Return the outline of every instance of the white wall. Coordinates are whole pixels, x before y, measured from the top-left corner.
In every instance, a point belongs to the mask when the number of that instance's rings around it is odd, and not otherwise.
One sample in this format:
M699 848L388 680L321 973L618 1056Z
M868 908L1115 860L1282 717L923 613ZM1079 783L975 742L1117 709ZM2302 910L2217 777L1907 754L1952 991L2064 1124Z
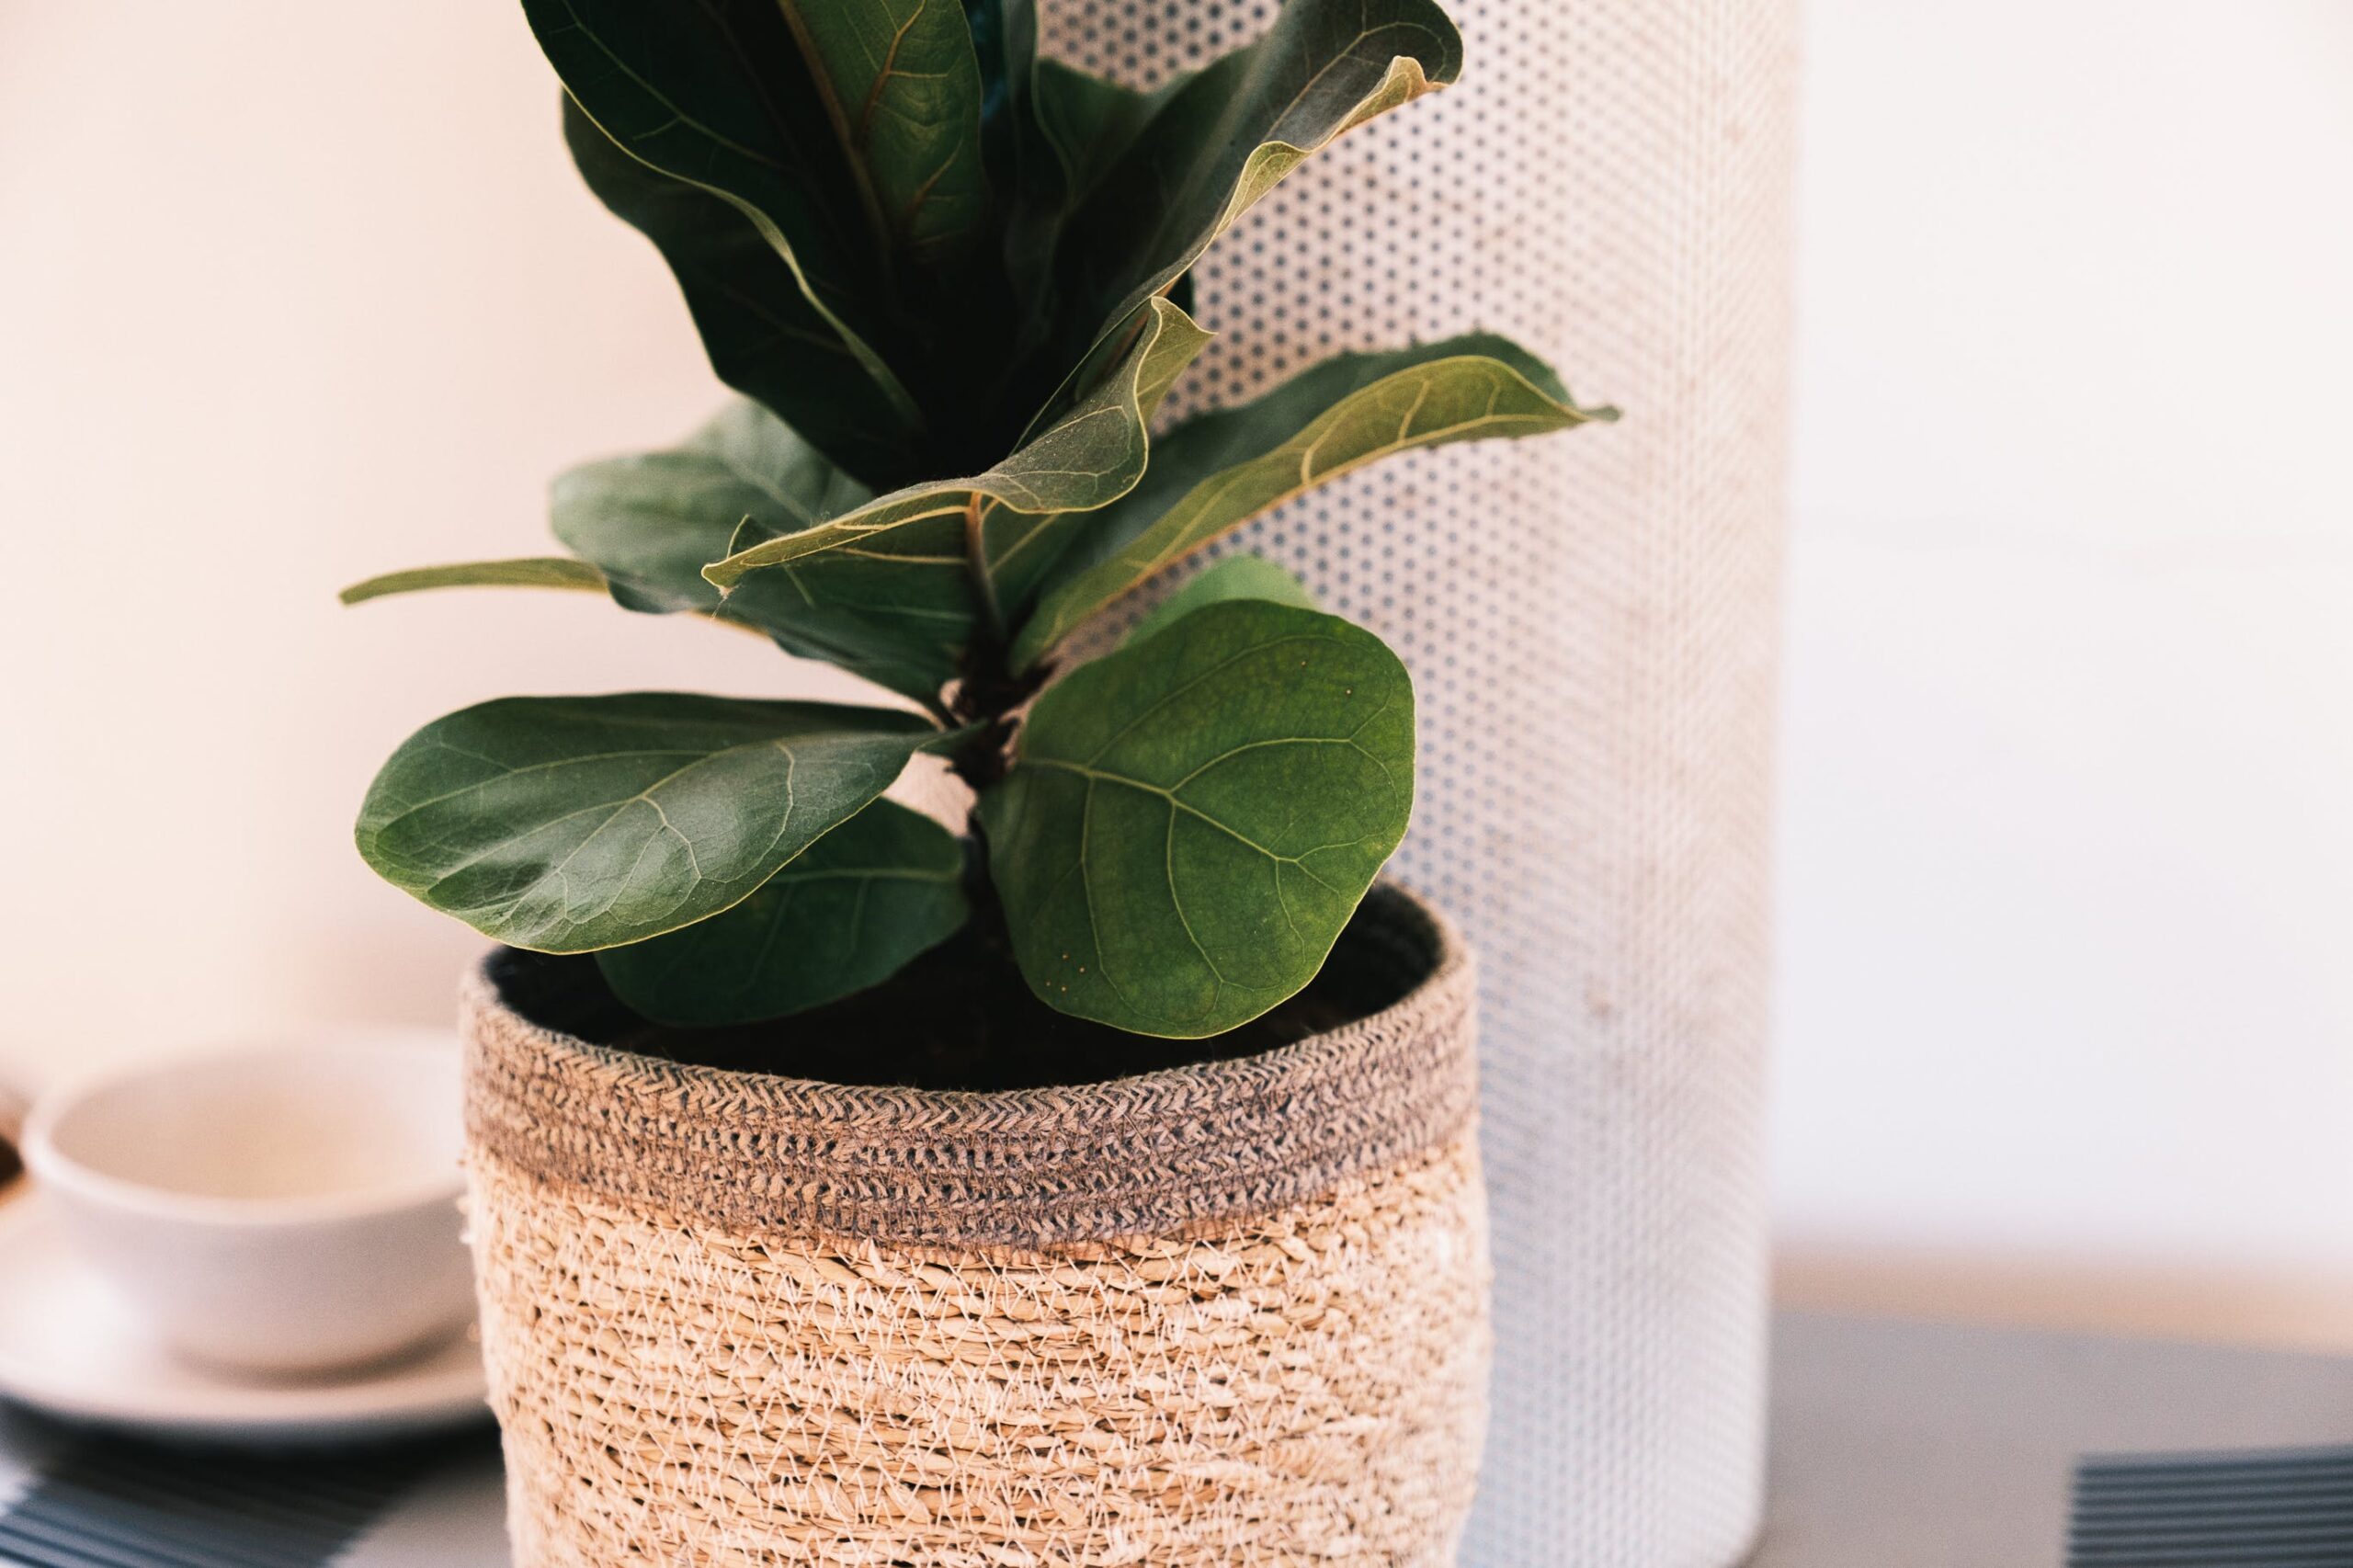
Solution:
M1799 1260L1847 1278L1859 1249L1901 1247L1950 1286L1952 1257L2148 1283L2174 1264L2305 1297L2339 1281L2339 1326L2353 1334L2353 6L2336 0L1813 1L1806 131L1796 510L1784 760L1777 1178L1785 1234Z
M408 730L450 708L500 693L682 686L757 692L779 667L752 641L682 621L625 616L588 596L465 593L338 609L335 590L377 569L547 550L543 487L563 464L677 436L718 401L682 309L652 247L599 210L570 169L557 132L557 91L516 6L489 0L408 0L397 6L244 0L195 7L133 0L0 6L0 506L14 589L0 619L0 821L9 824L0 917L0 1064L44 1076L88 1060L300 1020L356 1015L447 1019L457 967L480 942L375 881L350 849L350 818L377 762Z
M1884 1290L1889 1249L1931 1262L2114 1263L2268 1281L2353 1276L2353 6L2291 0L1814 0L1784 846L1779 1177L1796 1281L1819 1294ZM13 592L0 619L0 1070L41 1077L108 1057L314 1018L446 1016L453 972L476 941L372 880L348 849L349 817L376 761L416 722L488 694L659 684L761 691L777 666L751 642L566 596L458 595L337 610L335 588L386 566L542 550L544 481L567 461L670 437L714 401L689 330L653 253L582 193L556 141L553 89L514 7L489 0L410 0L403 6L84 0L0 6L0 521Z

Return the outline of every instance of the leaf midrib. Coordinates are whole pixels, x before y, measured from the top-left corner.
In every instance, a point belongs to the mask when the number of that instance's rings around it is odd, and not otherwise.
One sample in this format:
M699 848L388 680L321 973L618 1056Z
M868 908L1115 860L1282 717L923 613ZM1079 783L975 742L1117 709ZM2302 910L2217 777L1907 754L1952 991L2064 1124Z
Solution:
M1176 798L1173 791L1120 774L1048 759L1038 759L1039 764L1086 778L1077 853L1068 875L1076 874L1080 883L1089 942L1101 978L1126 1006L1136 1006L1112 972L1095 912L1093 879L1088 864L1094 790L1097 782L1123 785L1164 799L1171 808L1164 839L1163 874L1172 911L1211 978L1213 987L1209 1003L1194 1016L1213 1014L1224 989L1260 994L1276 987L1249 985L1227 977L1193 928L1184 908L1174 864L1175 824L1181 811L1232 836L1276 866L1290 866L1330 892L1340 892L1305 863L1305 858L1329 849L1349 847L1362 840L1341 841L1305 851L1302 857L1284 857L1256 843L1227 824ZM1287 922L1296 937L1299 930L1278 873L1275 887Z
M715 754L710 751L685 747L643 748L556 758L539 763L509 765L478 752L437 740L432 744L456 755L485 762L502 769L495 776L472 781L441 794L413 802L404 802L397 813L384 820L384 829L399 824L419 812L514 778L546 770L609 760L676 756L705 757Z
M1550 423L1552 416L1540 414L1500 415L1495 412L1503 387L1491 391L1486 410L1478 416L1408 435L1404 428L1427 399L1436 382L1435 374L1423 374L1413 403L1400 420L1400 435L1328 469L1308 472L1315 450L1336 431L1342 420L1334 416L1299 449L1300 482L1277 494L1257 511L1268 511L1318 486L1400 452L1460 436L1463 433L1493 426ZM1165 517L1188 507L1196 495L1224 481L1217 494L1240 484L1255 469L1289 456L1295 443L1289 442L1198 486L1174 504ZM1175 551L1162 550L1142 558L1145 575L1158 571L1185 552L1181 547ZM1442 360L1426 369L1433 373L1451 362ZM1381 383L1363 389L1366 394L1379 391ZM1129 560L1123 551L1114 562Z
M850 167L887 289L895 268L892 238L864 150L850 126L824 55L814 42L799 0L779 0L779 9L808 64L808 74L835 133L844 160Z
M1094 611L1120 597L1205 541L1188 538L1181 529L1170 542L1138 556L1132 544L1067 581L1053 597L1075 598L1075 590L1090 578L1117 570L1126 585L1070 609L1050 603L1039 610L1040 639L1028 662L1033 663ZM1258 516L1322 485L1402 451L1450 442L1473 430L1518 425L1550 426L1557 415L1544 414L1500 415L1495 412L1508 383L1499 383L1490 392L1486 413L1417 435L1401 434L1365 452L1311 476L1302 472L1300 483L1285 489L1249 515ZM1299 437L1199 482L1140 530L1138 540L1180 512L1201 512L1261 467L1287 455L1295 442L1310 435L1303 430ZM1469 362L1501 370L1549 402L1556 401L1509 367L1478 356L1461 356L1393 373L1350 394L1344 403L1373 393L1410 374L1423 378L1408 417L1422 405L1441 370ZM1317 446L1338 427L1337 407L1308 427L1322 425L1302 453L1302 468Z
M590 804L536 824L529 828L479 849L462 864L445 871L426 886L428 891L436 890L498 850L574 818L601 811L608 812L607 819L565 854L563 859L533 879L528 885L511 895L461 907L464 914L499 908L510 913L529 896L553 881L563 881L572 862L631 805L643 801L661 818L662 831L674 835L686 849L694 875L671 907L686 903L695 891L712 880L702 873L693 841L670 824L659 802L651 799L652 793L702 765L756 747L752 742L696 755L698 758L624 799ZM774 737L764 744L773 746L785 760L785 775L782 784L784 804L768 844L753 860L765 859L787 834L798 808L795 783L799 758L786 737ZM589 922L566 914L555 928L574 934ZM448 800L499 780L483 779L436 799ZM627 752L608 755L621 756L654 755L687 755L672 748L655 752ZM745 890L745 899L782 872L782 869ZM387 820L386 827L404 820L421 806L404 808L399 815ZM666 934L696 923L691 921L647 934L644 938ZM609 914L610 904L596 912L599 915ZM798 880L817 881L813 873ZM460 912L460 906L450 905L453 913ZM545 937L546 927L534 934ZM862 738L885 738L879 734Z
M574 860L631 806L642 803L653 809L662 827L685 847L694 876L676 903L681 903L708 879L701 870L693 841L673 824L654 793L707 763L756 748L749 742L692 756L696 758L622 799L595 802L539 822L529 828L483 846L426 885L434 892L498 851L554 826L600 811L608 814L558 862L510 897L461 907L472 911L502 907L510 912L551 879L563 880ZM772 851L788 830L797 806L794 780L798 758L779 736L768 741L785 759L784 806L765 855ZM619 756L688 755L675 751L613 754ZM583 923L565 915L565 926L575 927ZM482 780L471 788L480 788L505 779ZM392 821L405 820L410 812Z
M1282 854L1256 842L1234 827L1178 796L1175 789L1160 786L1119 772L1047 758L1032 759L1032 765L1067 772L1086 779L1090 784L1106 783L1122 786L1165 800L1173 808L1218 829L1272 862L1296 866L1318 881L1323 882L1304 862L1308 857L1361 843L1361 838L1343 840L1314 846L1295 856ZM1261 744L1332 744L1349 745L1379 765L1379 761L1350 737L1336 738L1304 738L1290 742L1269 742Z

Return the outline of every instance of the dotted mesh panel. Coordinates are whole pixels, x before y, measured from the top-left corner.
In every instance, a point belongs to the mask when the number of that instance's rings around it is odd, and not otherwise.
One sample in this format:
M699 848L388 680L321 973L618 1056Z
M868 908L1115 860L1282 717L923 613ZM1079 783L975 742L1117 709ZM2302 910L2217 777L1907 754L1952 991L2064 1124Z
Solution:
M1761 1505L1765 1216L1760 1142L1767 966L1768 786L1783 490L1794 0L1455 0L1468 51L1463 84L1374 123L1311 163L1229 234L1199 279L1202 318L1224 334L1182 393L1193 406L1247 396L1330 351L1492 327L1557 363L1581 399L1620 404L1625 421L1524 444L1450 449L1372 469L1260 522L1232 546L1279 557L1401 651L1417 679L1423 757L1416 824L1397 868L1463 922L1484 960L1484 1130L1495 1220L1498 1358L1486 1481L1464 1554L1472 1568L1724 1568L1746 1550ZM1063 0L1047 6L1049 48L1074 62L1142 85L1247 40L1273 15L1276 0Z

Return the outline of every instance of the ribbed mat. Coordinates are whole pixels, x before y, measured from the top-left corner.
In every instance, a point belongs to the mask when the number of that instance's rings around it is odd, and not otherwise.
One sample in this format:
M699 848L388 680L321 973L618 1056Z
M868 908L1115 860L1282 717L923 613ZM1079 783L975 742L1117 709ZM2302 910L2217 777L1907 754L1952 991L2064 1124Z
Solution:
M0 1562L26 1568L321 1568L357 1540L426 1471L452 1458L450 1442L301 1454L204 1450L95 1437L77 1442L57 1455L26 1493L0 1515Z
M2077 1470L2066 1560L2070 1568L2353 1568L2353 1447L2170 1455L2104 1456L2085 1459Z

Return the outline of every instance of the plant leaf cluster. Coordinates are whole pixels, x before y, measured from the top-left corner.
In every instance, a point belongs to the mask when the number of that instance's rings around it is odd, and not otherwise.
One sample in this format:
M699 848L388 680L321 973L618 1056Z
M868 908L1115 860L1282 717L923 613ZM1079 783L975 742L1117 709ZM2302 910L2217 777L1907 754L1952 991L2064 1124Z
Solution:
M1039 56L1034 0L524 0L525 14L564 86L563 136L589 188L665 257L718 376L742 395L677 448L583 465L552 487L552 531L567 553L396 572L347 590L347 601L462 585L589 589L637 613L692 615L839 665L913 705L864 707L655 693L496 700L447 716L404 742L370 788L358 829L361 854L392 882L502 942L550 952L593 952L617 994L651 1019L688 1027L781 1017L880 983L937 943L982 928L1050 1006L1126 1030L1189 1039L1233 1028L1307 983L1405 830L1413 798L1413 689L1400 661L1371 634L1322 610L1271 562L1231 557L1198 576L1107 655L1049 684L1074 633L1142 584L1289 497L1394 451L1541 433L1594 420L1532 356L1489 335L1330 358L1253 401L1166 426L1159 406L1210 339L1187 310L1188 271L1244 211L1336 135L1456 79L1461 40L1434 0L1291 0L1259 40L1146 95ZM979 792L966 835L881 798L910 759L941 753Z

